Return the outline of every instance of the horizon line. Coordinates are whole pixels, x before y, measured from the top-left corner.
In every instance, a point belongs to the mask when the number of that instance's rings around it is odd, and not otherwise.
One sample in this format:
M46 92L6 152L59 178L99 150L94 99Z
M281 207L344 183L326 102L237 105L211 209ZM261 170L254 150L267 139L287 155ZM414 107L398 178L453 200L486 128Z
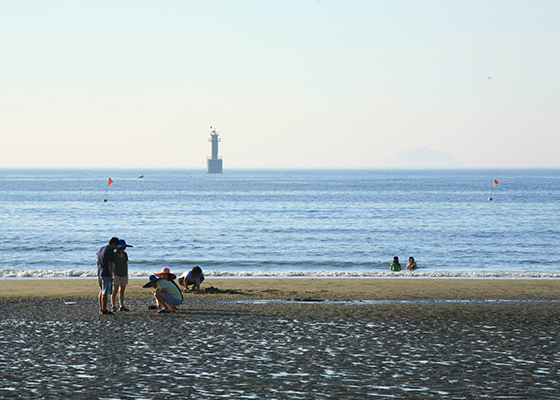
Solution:
M459 167L419 167L415 168L405 167L233 167L225 169L223 173L227 173L227 171L259 170L274 171L296 171L301 170L318 171L337 170L360 171L414 171L431 170L435 171L442 170L450 171L473 170L555 170L560 169L560 166L548 167L524 166L497 166L493 167L487 166L476 167L468 166L463 166ZM74 166L70 167L50 166L31 166L27 167L17 166L0 166L0 170L96 170L138 170L142 171L157 170L178 170L201 171L206 172L206 168L192 167L116 167L84 167Z

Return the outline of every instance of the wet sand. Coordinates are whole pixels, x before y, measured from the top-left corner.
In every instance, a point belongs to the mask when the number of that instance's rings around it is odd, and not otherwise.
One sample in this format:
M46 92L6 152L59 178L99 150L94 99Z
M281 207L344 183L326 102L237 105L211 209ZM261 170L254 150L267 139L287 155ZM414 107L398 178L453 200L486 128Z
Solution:
M37 280L0 280L0 305L3 311L0 326L0 399L110 398L127 399L205 398L334 399L394 398L413 399L527 398L558 399L560 348L557 332L560 320L560 280L352 279L208 279L203 283L206 293L185 295L185 301L177 314L159 315L147 309L153 303L149 289L142 289L145 279L133 279L127 290L127 305L132 311L103 316L97 315L97 281L90 279Z

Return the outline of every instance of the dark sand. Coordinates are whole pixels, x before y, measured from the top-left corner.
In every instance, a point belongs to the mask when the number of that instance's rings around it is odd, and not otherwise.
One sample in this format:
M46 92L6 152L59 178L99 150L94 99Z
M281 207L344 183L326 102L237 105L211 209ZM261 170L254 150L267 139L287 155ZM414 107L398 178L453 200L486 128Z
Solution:
M185 295L185 301L177 314L159 315L147 309L152 302L149 289L140 288L145 280L132 280L127 291L127 306L132 310L109 316L97 315L96 280L80 279L48 280L2 280L0 336L0 399L162 399L177 398L206 399L359 399L370 398L439 399L505 398L510 399L558 399L560 350L557 334L560 320L559 280L345 279L211 279L202 284L208 293ZM382 300L378 302L363 303L355 300Z

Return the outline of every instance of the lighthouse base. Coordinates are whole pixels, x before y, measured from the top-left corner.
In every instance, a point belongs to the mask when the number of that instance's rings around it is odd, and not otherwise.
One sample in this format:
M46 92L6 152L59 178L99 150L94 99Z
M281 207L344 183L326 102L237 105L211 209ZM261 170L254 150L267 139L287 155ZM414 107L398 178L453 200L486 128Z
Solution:
M207 173L221 173L223 172L222 163L222 159L207 159Z

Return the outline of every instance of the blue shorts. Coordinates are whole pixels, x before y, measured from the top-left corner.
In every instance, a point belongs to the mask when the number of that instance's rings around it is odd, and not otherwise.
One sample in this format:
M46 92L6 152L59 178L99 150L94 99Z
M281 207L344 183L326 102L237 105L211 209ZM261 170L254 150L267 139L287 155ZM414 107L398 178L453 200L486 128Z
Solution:
M169 305L173 306L177 306L181 304L182 302L182 300L175 299L175 298L168 293L165 293L165 300Z
M112 282L111 278L109 277L101 276L103 277L98 277L98 282L100 290L100 293L104 295L108 295L112 294L113 283Z

